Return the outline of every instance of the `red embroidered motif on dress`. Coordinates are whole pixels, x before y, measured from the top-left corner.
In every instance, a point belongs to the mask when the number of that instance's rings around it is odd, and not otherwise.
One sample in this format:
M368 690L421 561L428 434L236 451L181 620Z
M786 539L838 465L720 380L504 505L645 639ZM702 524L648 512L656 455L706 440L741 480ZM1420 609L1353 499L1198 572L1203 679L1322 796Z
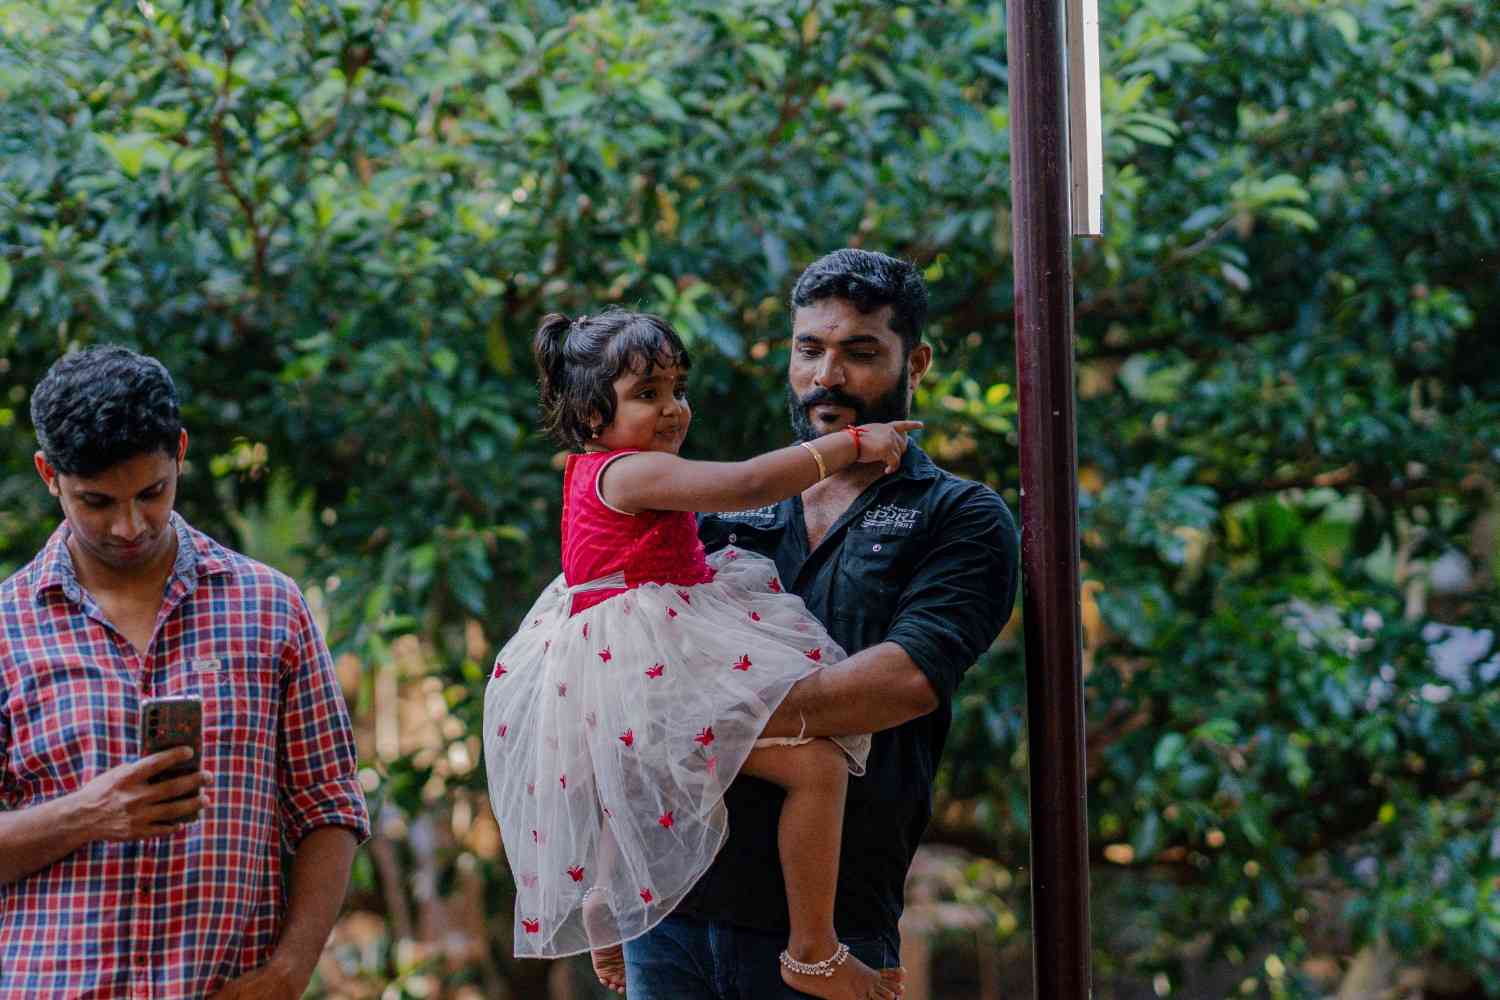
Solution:
M494 668L493 675L494 678L500 678L509 672L502 663L497 662Z
M581 882L584 875L584 871L583 867L575 865L567 869L567 875L575 882Z
M661 815L658 820L659 825L665 828L671 828L674 824L673 810L669 810Z
M758 622L761 620L761 616L756 611L751 611L749 616L752 621Z
M565 774L560 776L560 781L561 787L565 790L567 787L567 779Z
M538 920L532 919L527 919L523 918L522 922L524 931L529 934L535 934L539 932L540 924Z
M678 615L677 611L674 608L668 607L666 612L668 617L675 619Z
M804 651L804 655L810 660L816 662L820 662L822 657L822 652L821 648L816 648Z
M646 676L653 679L661 677L664 671L664 664L660 663L656 663L645 671Z
M619 738L622 743L628 748L632 747L635 739L633 729L627 729Z
M752 665L751 661L748 654L744 654L737 662L732 665L732 669L742 671L748 671Z
M582 637L586 640L589 636L589 623L584 623L582 627Z
M694 742L705 748L714 742L715 736L712 727L708 726L701 729L694 738Z
M508 724L502 723L497 727L497 734L499 738L503 739L506 737L508 730Z
M769 591L776 593L782 593L782 588L778 578L773 577L769 585Z
M679 597L687 604L691 605L691 596L689 592L679 588L676 592Z
M609 646L598 651L598 654L601 660L606 663L610 662L612 658L612 652Z
M556 684L559 697L567 697L568 684L564 682Z
M652 891L646 888L640 890L639 894L645 904L650 904L654 898Z

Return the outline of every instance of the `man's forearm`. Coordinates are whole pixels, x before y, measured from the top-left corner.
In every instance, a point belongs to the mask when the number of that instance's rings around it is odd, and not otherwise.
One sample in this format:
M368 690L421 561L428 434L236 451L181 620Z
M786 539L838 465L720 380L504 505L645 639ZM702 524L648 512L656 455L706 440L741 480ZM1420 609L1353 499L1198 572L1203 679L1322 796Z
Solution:
M306 988L345 899L357 841L350 831L340 827L320 827L304 837L294 852L287 919L271 961L289 970L299 989Z
M901 646L893 642L882 642L827 668L795 685L769 722L762 735L768 737L795 737L802 731L808 736L840 736L882 731L926 714L937 707L937 696L927 678Z
M78 816L74 797L70 795L21 810L0 812L0 885L7 885L43 869L67 856L89 841Z

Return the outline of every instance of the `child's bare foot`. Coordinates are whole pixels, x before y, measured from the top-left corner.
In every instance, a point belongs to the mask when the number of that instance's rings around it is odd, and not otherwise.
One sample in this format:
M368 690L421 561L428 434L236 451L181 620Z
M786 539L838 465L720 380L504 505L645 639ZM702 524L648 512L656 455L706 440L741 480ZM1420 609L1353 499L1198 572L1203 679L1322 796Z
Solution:
M838 964L831 964L831 975L809 974L795 971L796 966L787 964L787 954L783 953L781 974L784 982L790 987L823 1000L898 1000L904 992L904 970L898 968L875 971L861 962L840 945L833 958Z
M626 978L622 947L618 945L592 951L591 956L594 971L601 984L619 994L624 995L626 991Z
M590 889L585 895L583 903L584 926L590 942L617 942L621 939L611 910L607 903L607 896L597 889ZM626 994L626 972L622 946L618 943L595 948L590 952L594 972L602 985L621 995Z

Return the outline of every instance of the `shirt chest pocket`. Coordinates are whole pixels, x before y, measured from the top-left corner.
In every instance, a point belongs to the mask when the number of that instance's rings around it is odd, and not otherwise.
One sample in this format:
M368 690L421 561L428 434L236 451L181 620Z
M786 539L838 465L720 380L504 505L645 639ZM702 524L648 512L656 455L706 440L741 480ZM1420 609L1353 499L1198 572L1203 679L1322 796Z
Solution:
M839 588L844 599L837 603L835 615L859 617L886 625L894 614L896 605L909 572L911 541L910 536L867 529L854 529L849 532L841 551L839 565Z
M210 761L219 753L257 747L274 748L276 738L277 674L275 661L262 662L261 656L195 657L179 690L170 693L197 695L202 701L205 756Z
M707 550L713 551L726 546L734 546L770 557L774 555L782 533L770 523L726 521L716 519L706 523L699 534Z

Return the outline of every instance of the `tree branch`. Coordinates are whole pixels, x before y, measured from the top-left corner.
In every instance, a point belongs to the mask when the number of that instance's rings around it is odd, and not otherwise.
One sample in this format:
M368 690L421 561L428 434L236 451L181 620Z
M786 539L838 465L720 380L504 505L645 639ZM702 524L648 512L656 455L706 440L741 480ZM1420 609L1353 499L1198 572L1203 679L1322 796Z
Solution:
M230 83L232 79L232 66L238 51L233 45L226 45L224 50L225 58L224 81L217 98L211 123L211 133L217 171L222 183L239 205L251 234L253 246L253 281L258 288L264 285L268 239L259 226L254 203L235 182L230 171L224 137L224 120L228 107Z

